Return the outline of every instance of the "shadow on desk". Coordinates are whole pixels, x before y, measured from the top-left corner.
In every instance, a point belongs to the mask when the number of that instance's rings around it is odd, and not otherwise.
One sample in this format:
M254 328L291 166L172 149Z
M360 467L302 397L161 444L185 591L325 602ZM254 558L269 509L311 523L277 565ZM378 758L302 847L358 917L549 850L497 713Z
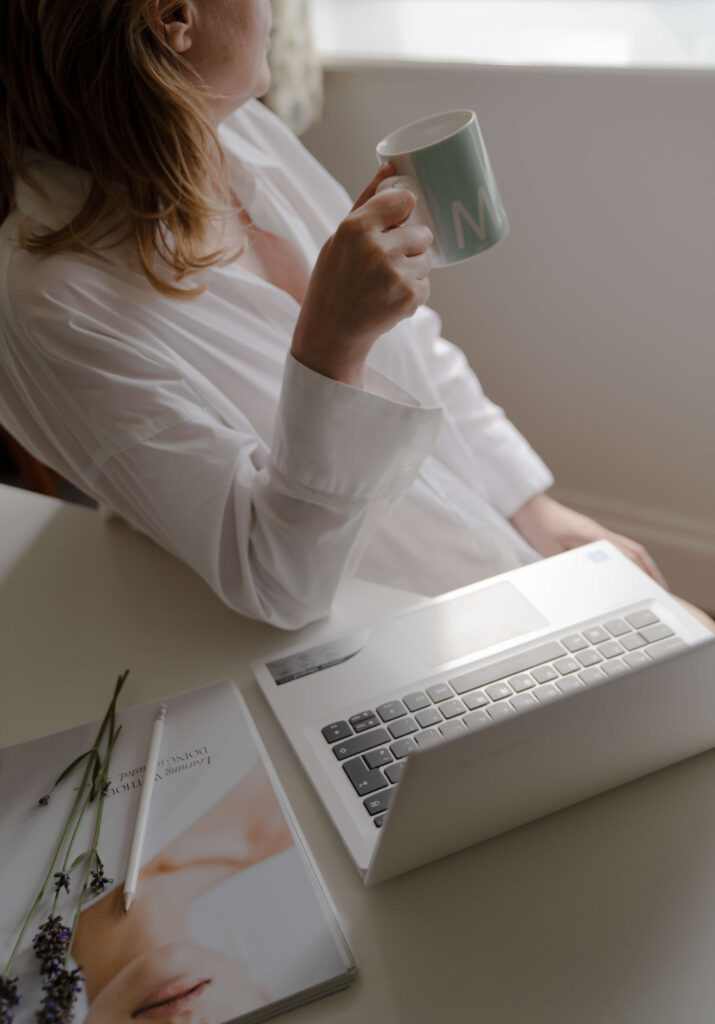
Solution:
M711 978L715 930L713 867L715 863L715 752L709 752L367 891L379 957L390 966L389 986L401 1021L500 1024L602 1024L613 1022L710 1024L713 1015L694 1012L694 1007L711 1004L703 985ZM456 1008L449 993L461 992L461 1005ZM418 980L427 972L435 980L432 986Z
M93 510L43 500L36 528L25 525L26 538L12 554L3 556L0 577L0 645L5 673L12 682L4 711L12 713L13 696L27 687L46 691L46 681L38 687L37 672L52 674L51 696L33 712L33 731L37 735L63 727L63 693L72 692L75 707L80 688L87 720L101 715L109 690L120 671L132 669L124 693L127 706L232 674L238 661L244 669L246 657L286 644L286 634L231 612L192 570L120 521L105 521ZM67 724L77 724L76 712L67 718ZM86 685L89 676L97 681L92 689Z

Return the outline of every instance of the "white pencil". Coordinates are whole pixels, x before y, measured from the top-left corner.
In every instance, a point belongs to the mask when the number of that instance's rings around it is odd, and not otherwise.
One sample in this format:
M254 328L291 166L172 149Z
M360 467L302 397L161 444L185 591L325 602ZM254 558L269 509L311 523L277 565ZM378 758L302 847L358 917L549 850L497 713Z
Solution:
M147 827L149 809L154 783L166 712L166 705L161 704L155 715L145 769L144 778L130 850L123 892L124 913L127 914L135 897L144 841Z

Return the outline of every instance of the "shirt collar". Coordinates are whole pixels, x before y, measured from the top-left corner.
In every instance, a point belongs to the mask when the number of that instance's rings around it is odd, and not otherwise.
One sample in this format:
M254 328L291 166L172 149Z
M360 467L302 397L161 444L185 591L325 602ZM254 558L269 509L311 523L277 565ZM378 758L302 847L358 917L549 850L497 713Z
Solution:
M89 195L92 184L91 173L29 147L24 152L23 167L31 182L26 181L16 176L14 182L15 204L21 216L29 218L43 228L53 231L61 230L79 213ZM219 128L219 134L227 161L230 180L234 186L239 188L249 210L256 198L256 182L255 171L258 166L275 166L275 159L264 153L231 126L224 123ZM129 240L119 241L115 246L106 246L112 236L108 235L101 239L100 255L112 262L135 270L139 267L132 244Z
M32 149L26 149L23 161L23 168L31 180L31 184L18 177L15 178L15 202L20 213L32 219L42 226L54 231L59 230L77 215L89 194L91 179L89 173Z
M58 231L77 215L87 198L91 188L91 174L31 148L26 148L23 162L24 169L42 191L38 191L20 178L15 178L15 202L20 213L31 218L44 227ZM219 136L222 142L232 181L240 182L244 190L250 189L255 179L252 169L260 165L275 166L275 159L262 152L229 125L223 124L219 127Z

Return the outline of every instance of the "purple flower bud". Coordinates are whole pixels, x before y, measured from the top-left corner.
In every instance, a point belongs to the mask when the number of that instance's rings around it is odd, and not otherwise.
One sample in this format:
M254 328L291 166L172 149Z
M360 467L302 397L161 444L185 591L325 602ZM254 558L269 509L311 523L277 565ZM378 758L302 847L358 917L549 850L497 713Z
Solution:
M68 1024L72 1020L76 996L81 990L81 983L85 980L79 966L71 971L63 967L51 977L47 977L43 985L43 990L45 994L43 1001L35 1016L38 1024Z
M55 916L49 915L47 919L40 927L33 939L33 948L36 956L40 962L40 970L43 975L50 976L60 970L66 955L68 942L71 934L70 929L64 926L60 915Z
M17 985L18 977L10 978L0 974L0 1024L11 1024L14 1015L12 1011L14 1007L18 1005L20 998Z
M58 894L63 888L69 895L70 891L70 877L69 873L62 871L58 872L55 872L54 877L55 881L54 885L55 893Z

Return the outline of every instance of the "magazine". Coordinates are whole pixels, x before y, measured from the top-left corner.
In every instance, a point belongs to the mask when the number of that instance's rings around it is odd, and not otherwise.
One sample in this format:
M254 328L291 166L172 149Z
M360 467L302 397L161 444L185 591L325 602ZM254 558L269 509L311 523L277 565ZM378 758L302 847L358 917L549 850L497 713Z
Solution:
M72 967L79 967L84 980L73 1013L76 1024L180 1020L185 1024L259 1021L349 985L357 970L327 894L238 689L225 681L165 699L167 709L135 901L124 915L122 888L143 779L144 768L157 702L117 713L123 727L113 751L98 849L109 883L102 893L84 903L72 948ZM50 857L80 783L73 775L58 787L45 807L37 802L76 755L92 746L97 730L96 722L0 751L0 976L50 864ZM21 998L13 1012L14 1024L29 1024L42 1000L41 980L31 938L50 911L54 891L50 888L25 936L10 973L17 977ZM74 848L89 849L95 816L87 814ZM60 893L56 912L73 919L77 897Z

